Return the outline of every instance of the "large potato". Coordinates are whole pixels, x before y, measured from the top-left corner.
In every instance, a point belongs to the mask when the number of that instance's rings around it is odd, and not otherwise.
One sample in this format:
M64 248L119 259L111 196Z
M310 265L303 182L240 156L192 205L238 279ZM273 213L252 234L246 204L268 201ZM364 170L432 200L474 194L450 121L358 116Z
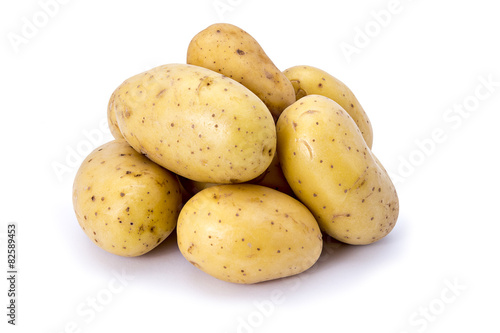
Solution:
M277 119L279 115L284 109L295 101L295 92L293 86L267 55L261 46L250 34L236 26L225 23L220 23L211 25L196 35L191 41L188 47L187 58L187 63L208 68L234 79L248 88L262 99L273 115Z
M199 269L219 279L230 282L248 284L294 275L303 272L312 266L318 259L323 246L322 237L318 224L311 213L302 203L283 193L263 186L248 184L217 185L200 191L187 202L180 213L177 228L177 238L180 251L186 259Z
M349 115L340 105L327 97L316 95L309 95L300 99L284 111L277 123L278 143L278 152L284 174L295 194L313 213L322 229L332 237L349 244L367 244L372 243L386 236L395 226L399 210L399 202L395 188L388 174L368 147L353 119Z
M325 96L335 101L353 118L360 130L367 144L368 148L372 149L373 139L373 131L370 120L353 92L342 82L333 76L323 70L310 66L295 66L283 71L284 75L290 80L294 87L296 94L298 100L307 95L315 94Z
M73 189L73 204L77 219L80 225L89 238L97 245L107 251L118 255L131 257L138 256L150 251L163 241L175 228L181 205L181 195L178 181L175 175L154 163L142 155L138 153L124 140L115 140L101 146L88 155L80 167L74 180Z
M276 145L276 130L272 116L262 101L254 94L238 82L205 68L183 64L170 64L157 67L128 79L118 87L114 103L118 125L122 134L132 147L160 165L183 177L202 182L231 183L248 181L263 173L270 164L275 153Z

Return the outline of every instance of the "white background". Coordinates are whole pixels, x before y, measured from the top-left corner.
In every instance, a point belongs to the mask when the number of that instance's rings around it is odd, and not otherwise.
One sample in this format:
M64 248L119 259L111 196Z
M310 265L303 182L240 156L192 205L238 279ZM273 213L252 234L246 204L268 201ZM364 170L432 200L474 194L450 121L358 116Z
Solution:
M85 332L297 332L312 331L408 333L421 332L497 332L499 328L499 271L498 156L500 114L500 54L498 9L491 0L459 1L402 0L324 1L215 0L196 1L129 1L30 0L0 3L1 40L0 85L1 129L0 292L1 332ZM361 247L327 244L324 255L311 270L296 277L253 285L236 285L214 279L192 266L181 256L173 236L149 254L136 258L123 258L106 253L88 240L76 221L71 202L72 180L86 149L112 140L108 130L99 126L106 117L107 102L113 90L126 78L161 64L184 62L188 43L196 33L216 21L236 24L255 37L276 65L282 69L301 64L319 67L345 82L353 90L370 117L374 130L373 150L392 175L400 197L401 214L393 233L378 243ZM17 327L7 326L6 233L9 222L17 222L18 244ZM349 55L341 50L348 45L357 52Z

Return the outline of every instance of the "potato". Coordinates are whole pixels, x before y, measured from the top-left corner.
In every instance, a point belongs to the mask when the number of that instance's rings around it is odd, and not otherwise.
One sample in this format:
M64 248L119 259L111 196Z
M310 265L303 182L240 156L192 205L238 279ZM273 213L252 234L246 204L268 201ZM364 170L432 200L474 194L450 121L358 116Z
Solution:
M90 153L81 165L74 180L73 189L73 205L78 222L86 234L96 245L109 252L121 256L132 257L141 255L150 251L163 241L175 228L181 205L181 195L178 181L175 175L154 163L142 155L138 153L124 140L114 140L103 145Z
M115 139L124 139L119 128L116 118L115 103L116 91L114 91L109 100L108 105L107 112L107 116L108 126L112 135Z
M265 186L279 191L288 195L293 196L293 192L288 183L282 171L278 156L278 153L276 153L270 165L266 171L258 177L248 182L252 184Z
M167 64L131 77L118 87L114 104L118 125L122 134L132 147L163 167L183 177L202 182L231 183L245 182L263 173L271 163L276 147L276 128L271 114L262 101L254 94L238 82L205 68L183 64Z
M308 269L318 260L323 245L321 232L315 219L306 207L295 199L278 191L262 186L249 184L216 185L200 191L185 204L179 216L177 231L178 246L183 256L196 267L218 279L234 283L249 284L295 275Z
M262 99L273 115L277 119L279 115L284 109L295 101L295 92L293 86L267 55L259 44L250 34L236 26L225 23L219 23L211 25L193 37L188 47L187 58L187 63L208 68L234 79L248 88Z
M283 174L278 158L276 153L271 163L271 164L265 172L256 178L244 183L247 183L269 187L289 195L292 196L294 195L292 190ZM204 189L212 186L221 185L220 183L215 183L199 182L195 181L182 177L180 177L181 184L186 191L191 195L193 195Z
M183 177L179 176L179 180L182 186L186 191L190 197L191 197L202 190L213 186L222 185L219 183L202 182L194 181L193 180Z
M278 143L278 152L284 175L299 200L307 206L314 215L322 229L329 235L340 241L350 244L369 244L379 240L385 236L394 228L399 212L399 202L395 188L389 176L367 145L353 119L340 105L327 97L316 95L309 95L302 98L283 111L277 123Z
M371 149L373 144L373 130L369 118L359 102L351 90L342 82L328 73L320 69L310 66L295 66L283 71L284 75L290 80L294 87L296 94L298 100L307 95L315 94L327 97L338 103L353 119L359 127L369 149Z

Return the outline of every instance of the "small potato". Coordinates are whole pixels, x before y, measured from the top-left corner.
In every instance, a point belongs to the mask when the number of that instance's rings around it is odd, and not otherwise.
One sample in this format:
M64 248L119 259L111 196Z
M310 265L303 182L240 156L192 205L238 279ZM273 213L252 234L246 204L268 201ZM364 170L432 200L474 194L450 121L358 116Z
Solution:
M278 155L276 153L271 163L271 164L265 172L256 178L244 183L246 183L265 186L279 191L289 195L294 196L293 192L284 176L278 159ZM182 185L185 190L191 195L193 195L204 189L212 186L221 185L220 183L213 183L199 182L188 179L183 177L179 177Z
M107 116L108 126L112 135L115 139L124 139L119 128L116 118L116 108L115 104L116 90L111 96L108 103L107 112Z
M196 35L191 41L188 47L187 58L187 63L207 68L225 75L241 83L262 99L273 115L277 119L279 115L284 109L295 101L295 92L293 86L267 55L259 44L250 34L236 26L225 23L218 23L210 26Z
M225 281L244 284L250 284L294 275L309 269L318 259L323 247L322 236L319 227L313 216L303 204L289 196L280 192L263 186L248 184L217 185L203 190L187 201L180 214L177 229L177 238L180 251L189 262L206 273Z
M183 177L197 181L221 183L238 183L248 181L263 173L269 166L275 153L276 145L276 128L271 113L258 97L238 82L205 68L183 64L169 64L157 67L128 79L118 87L114 104L118 125L123 136L132 147L163 167Z
M266 171L258 177L248 182L252 184L265 186L274 189L291 196L295 196L287 181L282 171L279 159L278 157L278 153L276 153L270 165Z
M316 95L308 95L290 106L282 114L277 124L278 140L278 152L284 175L300 201L307 206L316 218L321 228L329 235L340 241L351 244L369 244L379 240L385 236L394 228L399 212L399 202L395 188L388 174L368 147L353 119L349 115L340 105L327 97Z
M204 189L214 186L221 185L220 183L200 182L196 181L183 177L178 176L179 180L182 186L186 191L189 196L189 198L196 194Z
M156 164L137 152L124 140L115 140L101 146L95 150L84 160L75 177L73 187L73 204L77 219L80 225L89 238L97 245L108 252L121 256L132 257L141 255L150 251L163 241L174 230L182 203L180 190L178 181L175 175Z
M307 95L315 94L325 96L337 102L353 119L359 128L367 144L368 148L372 149L373 141L373 130L369 118L354 94L344 83L323 70L310 66L295 66L283 71L284 75L290 80L294 87L296 94L298 100Z

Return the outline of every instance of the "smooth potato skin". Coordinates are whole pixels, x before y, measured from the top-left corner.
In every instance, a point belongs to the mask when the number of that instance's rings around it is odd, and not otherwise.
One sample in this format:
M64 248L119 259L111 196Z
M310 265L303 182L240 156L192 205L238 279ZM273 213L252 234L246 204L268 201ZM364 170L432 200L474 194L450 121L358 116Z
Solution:
M187 58L187 63L207 68L225 75L241 83L262 99L273 115L277 119L279 115L284 109L295 101L295 92L291 83L276 66L267 55L261 46L250 34L238 27L227 23L217 23L208 27L194 36L188 47Z
M116 89L112 94L109 100L107 110L107 116L108 126L112 135L115 139L124 139L119 128L116 118L116 104L115 106Z
M291 196L294 196L294 194L286 179L283 174L277 152L276 153L271 163L271 164L265 172L258 177L248 182L252 184L265 186L274 189Z
M394 228L399 212L399 202L395 188L387 173L370 150L353 120L341 106L327 97L316 95L309 95L299 100L284 111L277 123L278 141L278 152L284 174L295 194L313 213L322 229L329 235L344 243L360 245L374 243L385 236Z
M274 189L294 197L294 194L282 172L280 164L278 158L278 154L275 154L271 164L265 172L256 178L244 183L266 186ZM214 183L198 182L182 177L179 178L181 184L187 192L191 195L193 195L206 188L213 186L223 185L219 183Z
M275 190L263 186L248 184L235 184L214 186L200 191L187 202L180 213L177 228L177 238L180 251L186 259L199 269L221 280L235 283L250 284L298 274L310 268L318 259L323 245L321 232L317 223L312 215L303 204L287 195Z
M179 183L175 175L154 163L142 155L138 153L124 140L115 140L101 146L88 155L80 167L74 180L73 189L73 206L78 222L87 235L96 245L109 252L120 256L135 257L149 252L169 236L176 226L178 215L182 204Z
M270 165L276 149L276 129L272 116L262 101L249 90L234 80L205 68L183 64L169 64L154 68L130 78L120 85L116 94L115 103L117 121L122 134L132 147L163 167L183 177L202 182L231 183L243 182L257 177Z
M315 67L309 66L295 66L285 70L283 73L292 83L296 92L297 100L305 96L313 94L325 96L337 102L353 119L359 127L369 149L371 149L373 144L373 131L371 123L365 111L352 91L342 82L325 71Z

